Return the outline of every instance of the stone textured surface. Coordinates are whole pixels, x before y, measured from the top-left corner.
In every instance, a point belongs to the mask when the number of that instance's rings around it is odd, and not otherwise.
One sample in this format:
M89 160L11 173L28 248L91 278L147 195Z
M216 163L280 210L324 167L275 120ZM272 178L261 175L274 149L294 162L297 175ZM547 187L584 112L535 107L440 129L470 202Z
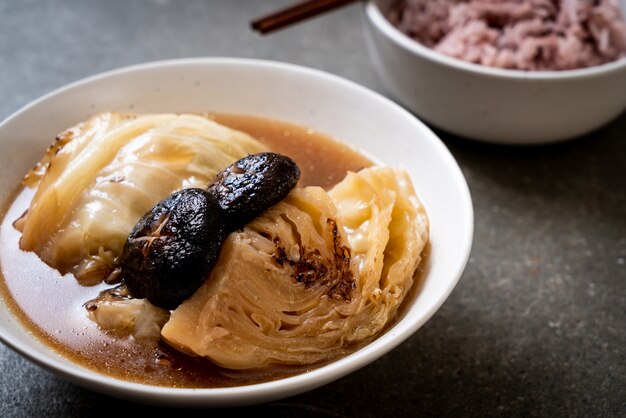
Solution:
M242 413L251 416L295 417L486 416L612 417L626 415L626 114L615 122L584 138L562 144L521 149L479 144L439 133L460 164L471 188L476 214L475 242L468 266L458 286L439 312L409 340L375 363L343 379L303 395L268 404L233 410L201 411L172 411L178 415L218 416ZM362 35L360 6L355 5L262 38L249 30L249 20L288 4L290 0L136 0L46 1L0 0L0 120L39 96L76 79L129 64L176 57L211 56L251 57L291 62L329 71L386 94L372 70ZM90 416L119 411L145 413L165 410L110 398L68 383L35 366L0 343L0 417L61 416Z

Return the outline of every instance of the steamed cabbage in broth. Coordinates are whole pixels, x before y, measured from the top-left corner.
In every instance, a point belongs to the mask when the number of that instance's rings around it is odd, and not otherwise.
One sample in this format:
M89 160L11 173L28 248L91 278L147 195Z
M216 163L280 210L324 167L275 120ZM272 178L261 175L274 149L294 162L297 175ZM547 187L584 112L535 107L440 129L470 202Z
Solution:
M163 309L131 294L124 288L124 275L119 262L127 238L138 220L159 202L179 189L206 188L220 171L247 155L268 151L268 147L247 134L219 124L203 116L184 114L143 115L108 113L98 115L59 136L40 164L26 176L25 182L38 188L27 213L15 224L22 232L20 248L34 252L45 262L62 273L71 272L83 284L93 284L103 280L120 285L89 302L87 314L103 329L141 341L161 340L185 354L206 358L228 369L260 369L275 365L312 365L348 353L354 347L376 338L395 317L411 287L428 238L428 217L405 170L398 167L371 167L348 173L343 180L327 190L317 186L293 187L286 197L243 226L227 234L216 263L198 290L174 309Z
M169 114L143 115L103 113L61 134L42 162L26 179L31 185L39 180L36 194L25 217L17 224L22 233L20 244L22 249L35 252L45 262L62 273L72 272L84 284L94 284L104 279L114 271L114 261L120 254L128 233L141 216L157 202L177 190L190 187L205 187L220 170L245 155L265 150L263 145L246 134L220 125L205 117L188 114L179 115Z
M378 334L394 316L413 282L413 276L427 238L425 213L416 198L409 180L403 171L386 168L372 168L350 175L329 192L313 186L293 190L288 197L239 231L229 235L217 265L203 287L173 311L161 334L169 343L185 352L206 357L227 368L241 369L262 367L272 364L310 364L336 357L352 344L367 340Z

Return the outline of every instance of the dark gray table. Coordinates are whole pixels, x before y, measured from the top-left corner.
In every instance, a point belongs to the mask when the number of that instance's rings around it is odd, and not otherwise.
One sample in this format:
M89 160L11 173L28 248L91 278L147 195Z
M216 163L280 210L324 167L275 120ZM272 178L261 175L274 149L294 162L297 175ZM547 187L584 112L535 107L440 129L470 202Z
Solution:
M524 148L482 145L438 132L460 164L468 180L475 206L475 241L467 269L449 300L423 328L393 352L358 372L312 392L278 402L231 411L173 411L178 415L218 416L240 412L250 416L336 417L431 416L626 416L626 114L612 124L584 138L558 145ZM68 1L0 0L0 120L39 96L76 79L121 66L160 59L199 56L226 56L264 58L305 65L335 73L385 94L369 62L362 34L360 6L353 6L262 38L248 29L249 20L288 4L290 0L160 0ZM0 417L54 416L84 416L167 411L107 397L63 381L0 344Z

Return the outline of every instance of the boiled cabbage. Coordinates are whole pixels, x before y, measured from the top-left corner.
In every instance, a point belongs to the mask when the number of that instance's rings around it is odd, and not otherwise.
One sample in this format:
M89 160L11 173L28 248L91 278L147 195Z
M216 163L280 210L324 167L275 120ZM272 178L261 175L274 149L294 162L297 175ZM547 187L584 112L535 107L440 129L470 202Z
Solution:
M37 183L37 191L24 218L17 224L22 232L20 246L23 250L34 251L42 260L62 273L71 272L85 284L94 284L112 274L116 258L120 255L127 236L137 221L160 200L180 189L192 187L205 187L221 169L246 155L266 150L263 145L245 133L228 128L202 116L190 114L134 114L102 113L60 135L42 161L24 180L29 184Z
M428 219L405 170L376 167L349 174L328 193L318 187L295 189L283 200L240 230L228 236L216 266L203 286L175 310L162 330L162 336L169 344L190 355L205 357L224 367L234 369L257 369L275 364L308 365L335 358L355 346L378 336L397 314L397 310L412 286L413 277L428 239Z
M89 318L96 322L101 329L123 337L131 336L136 339L149 340L159 342L161 329L170 316L170 311L154 306L146 299L138 299L119 294L127 290L120 287L109 291L102 292L98 297L86 303Z

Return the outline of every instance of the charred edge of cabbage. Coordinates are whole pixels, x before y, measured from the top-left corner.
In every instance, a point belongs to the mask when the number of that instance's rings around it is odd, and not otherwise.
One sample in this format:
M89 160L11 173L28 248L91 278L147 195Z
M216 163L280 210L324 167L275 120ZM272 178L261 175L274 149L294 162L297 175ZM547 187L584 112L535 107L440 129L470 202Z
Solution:
M66 146L70 141L79 136L84 127L84 123L80 123L80 124L64 131L56 136L54 141L48 148L42 159L25 175L22 181L23 184L28 187L34 187L46 173L49 169L55 156L60 152L62 148Z
M299 245L299 257L295 259L289 257L285 248L278 237L264 236L275 244L276 249L273 255L274 261L281 267L287 265L293 269L292 276L295 282L303 285L308 288L315 286L327 286L325 295L334 299L347 301L351 300L353 291L356 287L354 276L350 268L351 264L351 253L350 248L342 244L336 221L329 218L325 221L333 236L333 252L331 260L323 260L318 249L310 249Z
M98 309L98 305L103 302L107 302L133 299L133 295L132 297L126 286L122 284L112 288L106 289L100 292L97 297L86 302L82 305L89 311L94 311Z

